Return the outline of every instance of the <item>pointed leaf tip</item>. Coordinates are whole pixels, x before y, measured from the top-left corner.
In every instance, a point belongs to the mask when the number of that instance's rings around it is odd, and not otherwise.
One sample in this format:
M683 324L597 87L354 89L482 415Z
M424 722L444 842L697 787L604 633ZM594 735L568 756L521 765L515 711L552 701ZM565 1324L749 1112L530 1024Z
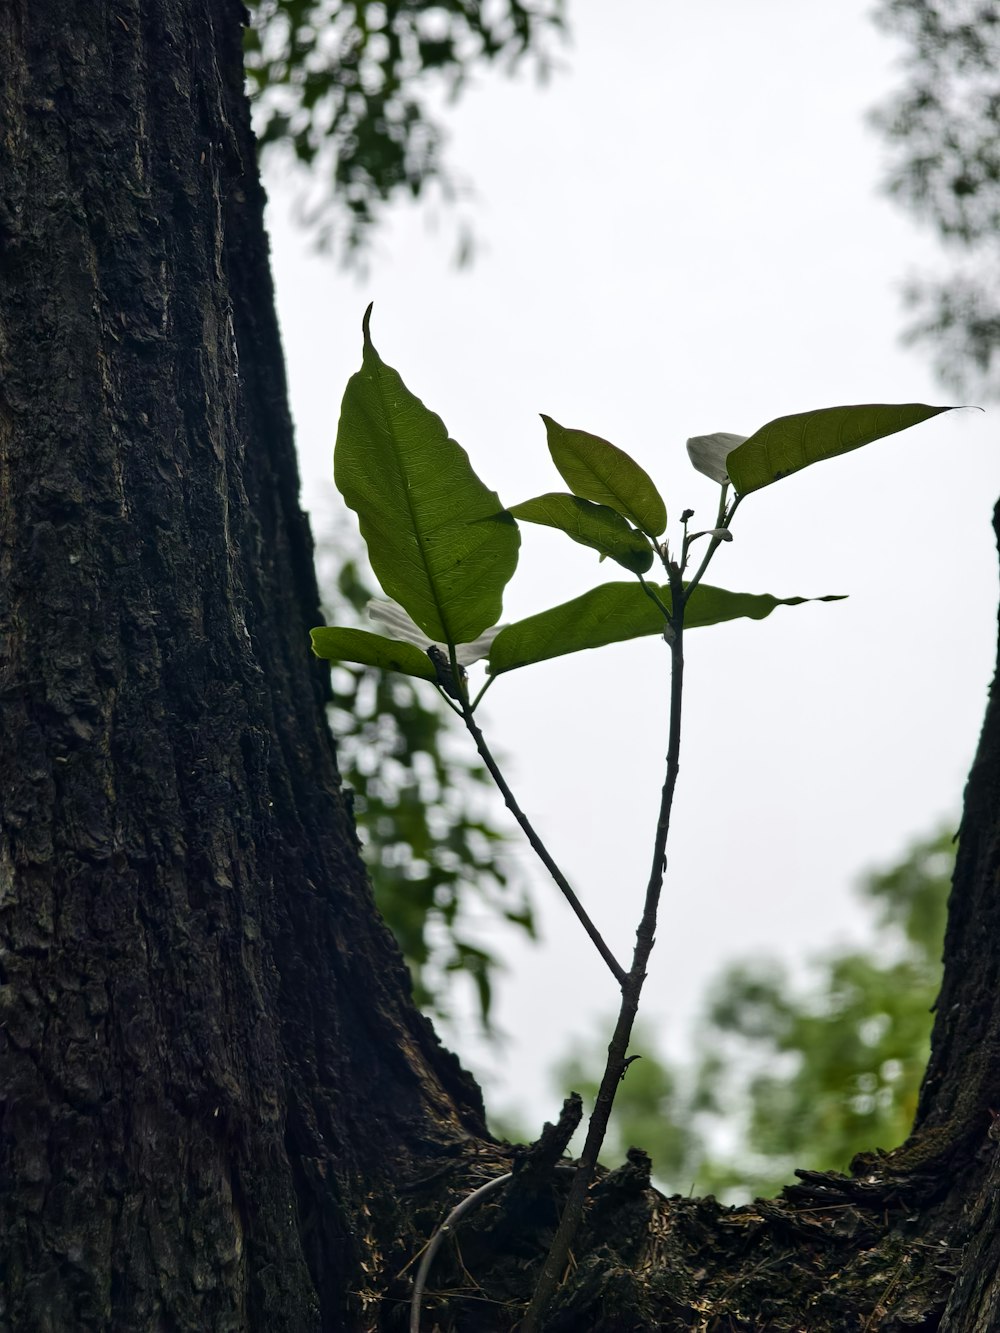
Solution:
M370 329L370 322L374 303L370 302L364 314L362 326L364 343L368 344L371 342Z
M514 520L473 469L465 450L449 436L443 421L407 388L398 372L382 360L369 337L370 305L364 320L365 339L361 370L351 377L344 394L334 455L334 479L348 506L356 511L374 571L385 593L399 603L433 643L469 643L500 619L503 589L516 567L520 536Z
M603 584L575 599L504 627L495 639L489 654L489 672L494 675L581 650L592 649L645 636L664 634L665 623L662 611L637 582ZM797 606L809 601L840 601L839 595L809 599L800 597L780 598L767 594L745 594L700 584L692 594L686 608L685 629L694 629L743 618L762 620L779 606ZM670 585L652 586L661 604L669 611L672 606Z
M870 404L839 406L784 416L769 422L728 455L726 462L730 478L741 496L771 484L814 463L838 456L918 424L953 408L915 403L903 404Z
M615 510L641 531L655 539L666 527L667 517L665 504L652 480L642 467L624 451L602 438L584 431L564 427L545 414L540 414L546 429L549 448L554 464L573 493L580 498Z

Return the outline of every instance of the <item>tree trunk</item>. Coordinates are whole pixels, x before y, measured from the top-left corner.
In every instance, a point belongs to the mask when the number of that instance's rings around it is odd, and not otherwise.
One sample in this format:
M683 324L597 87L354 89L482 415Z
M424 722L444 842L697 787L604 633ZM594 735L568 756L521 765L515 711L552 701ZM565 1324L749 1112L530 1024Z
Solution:
M478 1091L412 1006L400 957L374 910L325 722L326 675L310 657L307 632L319 619L310 534L301 512L254 154L242 88L241 7L232 0L8 0L0 10L0 1104L0 1333L145 1330L347 1331L404 1326L412 1259L444 1207L510 1166L509 1154L487 1138ZM934 1049L913 1138L895 1153L859 1157L850 1176L808 1174L781 1199L738 1210L655 1194L642 1153L594 1185L573 1271L550 1309L550 1330L984 1330L999 1327L997 1160L990 1111L1000 1109L1000 827L1000 696L995 686L967 796ZM542 1153L462 1229L460 1254L444 1250L434 1271L435 1317L441 1328L511 1329L542 1259L564 1182Z
M991 1122L989 1110L1000 1113L1000 899L1000 681L995 676L977 752L966 789L945 943L945 967L942 988L937 1004L931 1058L921 1092L916 1127L922 1141L932 1144L939 1139L953 1150L981 1140ZM994 527L1000 542L1000 503L994 511Z
M262 220L263 203L242 87L242 7L233 0L9 0L0 9L0 699L0 954L3 1127L0 1168L1 1329L28 1330L362 1328L366 1295L384 1288L399 1183L484 1134L479 1093L409 1003L407 973L373 906L325 724L326 674L309 652L308 628L320 622L310 535L302 514Z

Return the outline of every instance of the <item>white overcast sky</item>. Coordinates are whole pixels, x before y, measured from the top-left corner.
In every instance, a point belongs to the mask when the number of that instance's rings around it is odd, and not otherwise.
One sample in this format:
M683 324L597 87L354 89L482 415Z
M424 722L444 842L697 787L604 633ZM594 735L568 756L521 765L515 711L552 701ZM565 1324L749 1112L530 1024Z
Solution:
M885 148L864 118L899 80L896 46L876 30L861 0L819 5L795 0L569 0L572 41L548 86L482 73L448 117L451 166L475 191L460 207L482 244L472 269L453 268L456 215L399 206L380 235L366 279L346 275L293 221L294 181L269 177L276 280L307 506L321 516L333 506L332 453L341 394L361 359L361 314L372 299L374 343L466 448L478 472L508 505L562 485L549 459L539 412L606 437L635 456L658 482L674 520L686 506L708 527L718 491L687 464L685 438L719 429L748 434L776 415L845 402L951 400L932 379L924 353L900 347L902 280L938 259L934 244L878 192ZM711 628L689 635L685 738L666 889L644 1006L668 1051L681 1052L706 983L728 959L766 952L794 961L865 935L851 883L959 809L994 662L997 585L990 516L999 488L996 412L951 414L749 497L712 568L711 582L784 596L850 593L847 602L776 610L770 619ZM628 959L648 868L666 742L667 652L650 640L568 657L502 678L485 700L485 724L522 802L622 960ZM600 959L525 848L545 936L539 947L510 946L498 1017L510 1040L501 1053L457 1040L496 1106L519 1104L538 1125L559 1106L546 1071L578 1036L604 1032L618 994ZM521 566L506 595L504 619L518 618L623 574L555 533L523 527Z

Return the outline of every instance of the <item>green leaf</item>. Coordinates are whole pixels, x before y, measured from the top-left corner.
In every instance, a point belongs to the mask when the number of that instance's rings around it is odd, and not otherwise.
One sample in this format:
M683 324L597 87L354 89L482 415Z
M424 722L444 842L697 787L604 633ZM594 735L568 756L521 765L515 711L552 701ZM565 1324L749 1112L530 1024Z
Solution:
M473 470L465 450L448 436L444 422L407 389L398 373L380 360L369 335L370 305L364 319L363 368L350 379L344 396L334 457L334 478L348 505L357 512L373 569L386 593L401 605L432 641L454 644L471 641L500 619L503 589L515 570L520 539L515 521Z
M638 583L606 583L571 601L505 627L496 637L489 656L489 670L493 675L566 654L644 636L662 634L665 624L663 614ZM685 611L685 628L699 628L738 618L763 619L780 605L794 606L809 601L839 601L839 596L778 598L767 594L745 594L699 584L692 594ZM669 612L672 606L669 585L649 585Z
M648 540L612 508L562 493L548 493L512 507L510 511L517 519L549 526L562 530L574 540L600 552L633 572L643 573L651 567L654 558Z
M953 408L920 404L869 404L827 408L778 418L764 426L728 455L726 465L731 481L739 494L744 495L773 483L813 463L844 454L876 440L911 427Z
M398 672L432 682L438 680L435 668L427 654L413 645L358 629L337 627L320 627L311 630L312 650L317 657L336 662L346 661Z
M549 417L541 414L546 427L550 452L555 465L572 492L581 498L611 507L652 539L663 533L667 523L666 507L652 479L629 455L604 439L580 430L564 428Z

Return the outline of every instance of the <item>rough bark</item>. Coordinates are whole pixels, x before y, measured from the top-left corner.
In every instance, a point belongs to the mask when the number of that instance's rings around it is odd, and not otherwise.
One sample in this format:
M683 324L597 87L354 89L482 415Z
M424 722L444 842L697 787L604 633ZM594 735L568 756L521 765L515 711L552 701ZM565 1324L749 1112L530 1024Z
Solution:
M0 7L0 901L3 1134L0 1165L0 1247L5 1281L0 1327L13 1330L140 1329L289 1329L360 1327L366 1287L381 1290L384 1246L396 1240L395 1184L483 1132L479 1094L409 1004L406 972L373 908L324 721L324 672L309 658L308 629L320 621L308 529L301 512L253 148L242 89L241 7L232 0L14 0Z
M308 655L308 629L319 620L309 530L301 513L255 163L242 89L239 5L228 0L9 0L0 10L0 1019L0 1332L86 1330L388 1330L404 1326L411 1257L443 1210L512 1163L485 1133L478 1091L411 1006L400 957L374 911L325 722L326 676ZM783 1199L736 1210L652 1192L643 1153L593 1185L572 1272L550 1309L549 1330L985 1330L998 1324L996 1153L990 1109L1000 1109L997 882L1000 800L1000 692L995 684L966 799L934 1050L913 1138L897 1152L859 1157L850 1176L807 1174ZM441 1328L510 1330L530 1291L566 1186L542 1146L436 1260L428 1301Z
M945 969L941 993L937 1001L931 1058L922 1088L916 1127L922 1139L931 1145L939 1136L954 1147L967 1136L978 1140L991 1122L990 1109L1000 1113L1000 949L996 946L1000 936L1000 678L994 679L975 760L967 783L945 942ZM994 526L1000 541L1000 504L994 512Z

